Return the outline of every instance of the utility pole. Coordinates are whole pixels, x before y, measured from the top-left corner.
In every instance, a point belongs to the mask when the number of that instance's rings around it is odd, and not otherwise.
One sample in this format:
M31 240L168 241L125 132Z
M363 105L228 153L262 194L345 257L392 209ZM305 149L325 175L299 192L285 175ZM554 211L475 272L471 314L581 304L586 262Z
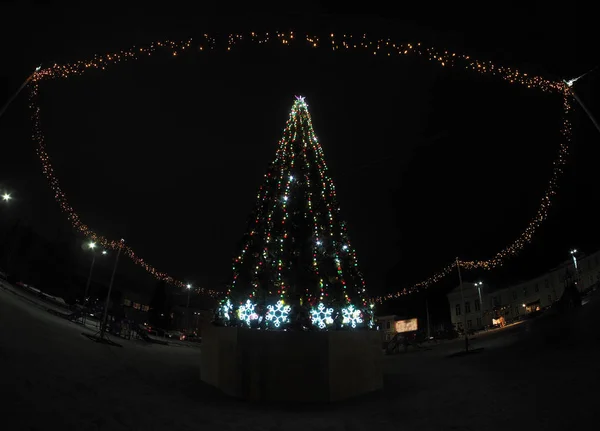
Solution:
M463 327L465 339L465 347L467 353L469 350L469 346L468 335L466 325L466 316L465 303L463 289L463 283L461 274L460 269L460 262L457 256L456 260L456 264L458 273L462 305L461 306L461 310L464 311L463 316Z

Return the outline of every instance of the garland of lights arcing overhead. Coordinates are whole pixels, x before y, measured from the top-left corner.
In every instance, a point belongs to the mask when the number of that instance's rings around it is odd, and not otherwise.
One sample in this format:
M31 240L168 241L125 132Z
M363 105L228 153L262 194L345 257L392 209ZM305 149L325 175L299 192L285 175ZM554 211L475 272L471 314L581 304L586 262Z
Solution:
M371 40L365 35L356 36L347 34L341 35L330 34L322 44L318 36L302 35L292 32L258 33L252 32L247 34L229 34L226 44L218 45L216 39L205 34L200 42L184 41L162 41L117 52L96 55L90 59L66 64L57 64L35 71L29 83L31 91L30 105L32 110L33 128L33 138L37 145L37 153L41 162L43 171L54 194L55 199L75 229L93 241L106 248L113 249L123 247L123 253L135 263L157 278L183 288L186 284L157 269L135 254L129 246L122 246L119 240L112 240L99 235L83 222L68 200L53 169L46 146L40 120L40 108L37 102L41 82L54 79L66 79L74 75L81 75L90 70L102 70L119 63L140 59L151 55L158 51L165 51L176 57L191 51L201 52L220 48L230 51L245 44L259 45L276 42L284 46L307 45L315 49L324 48L334 51L354 51L376 56L390 57L417 55L443 67L458 67L481 74L495 76L509 83L562 95L564 112L561 132L563 136L548 184L536 213L525 228L511 243L487 260L458 261L461 267L467 269L492 269L502 265L504 260L519 253L532 239L538 228L547 217L552 198L556 192L571 140L571 126L568 115L571 110L570 99L572 95L568 85L564 82L551 80L538 76L532 76L515 69L496 65L489 61L479 61L468 56L424 46L420 43L395 43L388 39ZM400 291L376 299L380 301L398 297L432 285L450 273L458 263L454 262L424 280ZM214 296L221 293L212 290L199 288L197 292Z

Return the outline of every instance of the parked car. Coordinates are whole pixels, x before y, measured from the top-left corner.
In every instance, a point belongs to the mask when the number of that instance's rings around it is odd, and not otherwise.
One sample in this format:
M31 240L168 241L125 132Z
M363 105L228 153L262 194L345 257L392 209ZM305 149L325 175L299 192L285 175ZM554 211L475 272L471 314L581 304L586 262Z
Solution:
M166 335L168 338L177 339L181 341L185 340L186 336L182 332L178 331L168 331L167 330Z

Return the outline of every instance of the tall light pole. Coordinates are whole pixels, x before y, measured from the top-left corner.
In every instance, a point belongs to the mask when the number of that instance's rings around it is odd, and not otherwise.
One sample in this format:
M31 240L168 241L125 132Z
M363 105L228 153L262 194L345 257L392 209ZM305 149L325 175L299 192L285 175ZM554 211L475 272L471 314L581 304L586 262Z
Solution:
M591 112L582 101L574 90L573 86L576 81L588 73L580 76L576 78L570 80L566 80L562 81L569 87L571 93L575 99L583 109L590 119L600 133L600 125L595 118Z
M428 299L426 295L426 308L427 326L427 340L429 341L431 338L430 321L430 317L428 305Z
M100 333L100 339L102 340L104 337L104 333L106 329L106 325L110 296L112 289L113 284L121 251L124 244L124 239L121 239L120 242L111 277L108 290L103 316Z
M478 292L479 301L480 321L483 327L483 316L482 311L483 305L481 291L481 287L483 283L480 281L475 283L475 286L477 286Z
M92 250L92 260L88 277L84 294L83 300L83 304L87 303L88 299L88 295L89 289L91 282L93 270L95 262L96 255L94 251L96 247L96 243L91 241L88 245L88 249ZM107 254L106 249L101 252L104 256L105 255Z
M17 246L19 242L19 227L21 223L21 218L19 217L16 222L11 231L7 232L6 236L6 240L8 247L6 258L6 266L5 270L7 274L10 272L10 268L12 257L13 251ZM11 193L5 192L2 195L2 200L8 204L12 199ZM13 241L12 232L16 233L15 234L15 241Z
M577 251L576 249L573 249L569 251L571 255L574 263L575 273L574 282L576 286L577 287L579 279L579 275L578 264L576 255Z
M465 340L465 347L467 353L469 348L468 335L466 325L466 316L465 303L463 289L463 283L461 274L460 269L460 262L457 256L456 260L456 264L458 273L460 290L462 303L461 308L461 310L465 311L463 314L463 325Z
M186 287L188 291L187 303L186 310L186 325L188 330L189 330L190 324L190 318L189 311L190 299L191 291L192 287L191 284L187 284Z
M96 248L96 244L95 242L91 242L88 244L88 248L92 251L92 260L88 277L84 293L83 302L84 306L87 301L87 298L92 275L96 256L94 252L95 246Z
M576 249L572 249L571 251L570 249L570 253L572 257L574 264L575 270L578 271L578 265L576 255L577 251Z
M23 89L24 89L34 76L35 74L41 70L41 65L35 68L35 69L27 78L13 95L5 104L0 110L0 118L1 118L9 106L18 96Z

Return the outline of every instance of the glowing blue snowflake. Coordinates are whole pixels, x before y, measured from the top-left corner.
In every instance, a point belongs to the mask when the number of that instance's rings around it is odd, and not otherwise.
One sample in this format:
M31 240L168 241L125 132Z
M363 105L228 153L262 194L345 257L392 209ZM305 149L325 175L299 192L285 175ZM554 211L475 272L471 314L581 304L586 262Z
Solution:
M274 326L278 328L284 323L288 322L288 316L291 309L290 305L284 305L283 301L278 301L275 306L271 305L267 306L268 311L266 316L266 320L273 323Z
M251 320L258 320L258 315L255 311L255 304L252 303L250 299L248 299L245 305L241 305L238 309L238 319L244 321L249 327L251 324Z
M343 317L342 324L345 325L349 325L353 328L356 328L357 324L363 323L361 316L361 311L355 309L353 305L349 305L348 307L342 309L342 319Z
M332 313L333 315L333 308L325 308L325 305L323 303L319 303L316 309L313 308L311 311L311 319L315 325L316 325L321 329L325 329L327 325L331 325L333 322Z
M230 320L230 314L233 310L233 306L228 298L226 302L225 302L225 303L221 305L220 310L222 317L226 319L226 320Z

